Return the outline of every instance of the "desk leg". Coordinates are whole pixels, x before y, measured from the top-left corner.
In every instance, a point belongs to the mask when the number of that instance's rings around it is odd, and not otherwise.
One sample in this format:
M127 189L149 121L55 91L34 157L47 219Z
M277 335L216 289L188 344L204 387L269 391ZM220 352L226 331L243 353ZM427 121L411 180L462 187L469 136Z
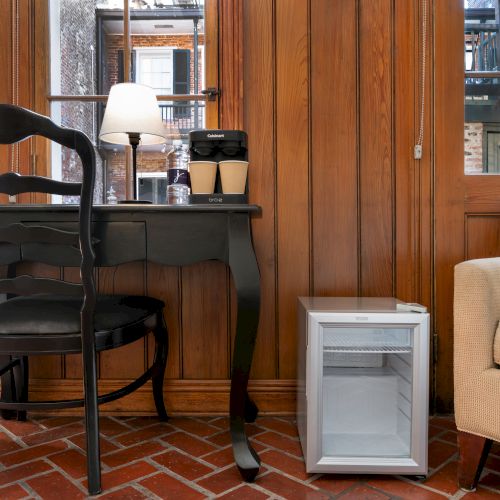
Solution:
M231 389L230 396L230 427L235 461L244 480L249 482L253 481L258 472L261 460L251 446L245 433L245 422L255 421L258 411L257 407L249 397L247 391L249 375L253 356L259 317L260 297L260 277L256 259L251 240L250 222L248 214L232 213L230 217L229 230L229 264L235 284L237 295L237 318L236 333L232 363Z

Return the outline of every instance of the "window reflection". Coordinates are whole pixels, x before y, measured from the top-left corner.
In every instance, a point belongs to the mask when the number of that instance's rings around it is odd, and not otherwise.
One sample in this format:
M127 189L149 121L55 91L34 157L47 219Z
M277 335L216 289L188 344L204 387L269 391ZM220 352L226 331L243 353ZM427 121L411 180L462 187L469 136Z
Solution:
M499 2L492 0L465 0L464 5L465 10L464 43L464 65L466 73L465 82L465 174L483 174L500 173L500 78L499 13Z

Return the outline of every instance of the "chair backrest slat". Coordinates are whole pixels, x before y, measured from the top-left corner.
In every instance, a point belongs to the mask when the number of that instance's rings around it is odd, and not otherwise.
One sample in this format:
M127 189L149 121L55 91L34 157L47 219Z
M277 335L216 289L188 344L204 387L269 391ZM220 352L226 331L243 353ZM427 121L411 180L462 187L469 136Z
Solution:
M27 275L23 275L13 278L0 279L0 293L19 295L52 294L60 295L83 296L83 289L81 284L70 283L50 278L37 278Z
M54 244L78 246L79 242L79 232L64 231L46 226L37 226L39 225L28 226L22 223L14 223L4 227L0 227L0 242L12 243L16 244L29 243Z
M80 196L82 184L78 182L65 182L53 180L45 177L37 176L22 176L16 173L9 172L0 175L0 192L12 195L29 192L34 192L73 196Z
M93 313L96 300L96 293L94 277L94 263L95 257L91 233L92 227L92 209L96 166L94 146L86 135L80 131L59 126L49 118L12 104L0 104L0 144L13 144L34 135L41 136L75 151L80 158L82 166L82 183L69 183L36 176L24 176L14 173L7 173L0 175L0 191L12 195L27 192L36 192L79 197L80 202L79 209L78 234L49 227L51 223L18 224L12 224L7 211L3 212L5 222L0 222L0 261L10 264L16 259L34 261L49 254L54 256L54 265L63 265L68 262L80 264L81 284L68 283L55 279L20 276L16 278L0 279L0 292L16 295L26 295L44 293L83 296L82 316L82 333L83 349L94 349Z

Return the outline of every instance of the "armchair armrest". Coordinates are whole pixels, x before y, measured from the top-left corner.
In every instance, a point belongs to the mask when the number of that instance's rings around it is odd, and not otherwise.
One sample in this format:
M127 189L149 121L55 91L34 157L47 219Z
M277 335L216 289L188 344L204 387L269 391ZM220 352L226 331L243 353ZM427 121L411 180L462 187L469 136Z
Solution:
M500 440L500 371L495 364L493 354L494 339L500 318L500 258L469 260L455 266L454 323L454 357L455 413L457 426L460 430L496 440Z

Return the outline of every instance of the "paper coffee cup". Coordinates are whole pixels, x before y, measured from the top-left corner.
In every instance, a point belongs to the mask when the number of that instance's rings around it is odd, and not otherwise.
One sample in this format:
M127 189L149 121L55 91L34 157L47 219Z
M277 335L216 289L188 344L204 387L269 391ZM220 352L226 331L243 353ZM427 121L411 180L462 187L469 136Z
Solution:
M214 191L217 168L217 163L210 161L191 161L189 164L189 168L191 187L191 193L196 194L212 194Z
M222 188L224 194L241 194L245 193L248 165L248 161L230 160L219 162L219 166L221 178Z

